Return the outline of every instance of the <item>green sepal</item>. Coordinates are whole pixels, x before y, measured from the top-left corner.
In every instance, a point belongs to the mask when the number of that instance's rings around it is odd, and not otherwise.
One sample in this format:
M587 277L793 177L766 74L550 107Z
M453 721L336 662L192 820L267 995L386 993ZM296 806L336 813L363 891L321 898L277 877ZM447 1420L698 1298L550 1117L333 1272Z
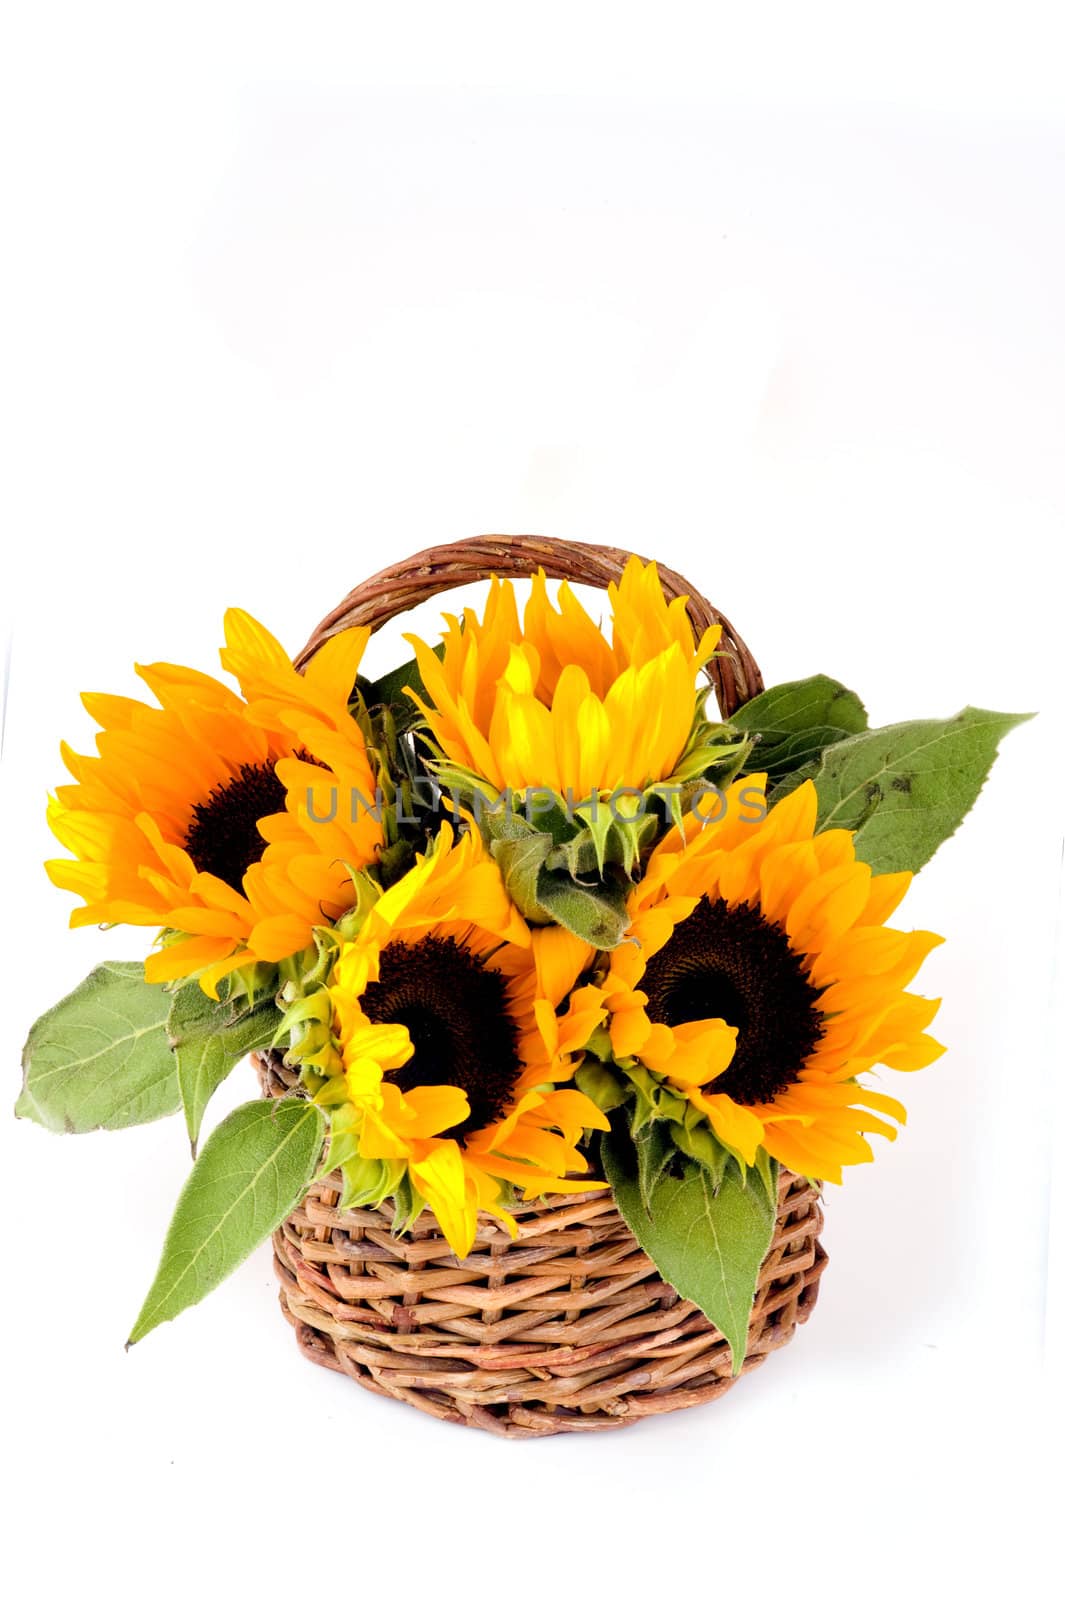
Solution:
M607 1023L601 1023L595 1029L583 1048L585 1056L590 1056L599 1062L612 1063L614 1058L609 1029Z
M662 819L655 810L642 809L643 797L622 795L617 798L612 809L609 802L590 801L574 809L573 815L578 825L575 833L559 842L547 858L547 866L553 870L563 870L576 879L583 880L595 875L603 876L612 868L618 868L628 882L632 882L642 854L652 846L662 828Z
M656 1103L656 1114L659 1119L683 1125L687 1115L691 1108L691 1104L686 1097L676 1092L664 1084L659 1085Z
M752 741L736 722L724 723L709 721L705 715L705 707L712 691L709 687L700 692L697 713L689 739L673 773L648 792L655 792L678 786L683 792L694 786L705 788L708 784L721 789L727 788L747 763Z
M344 1164L357 1157L361 1119L357 1110L346 1096L331 1105L322 1094L317 1093L313 1096L315 1104L327 1114L329 1125L328 1139L322 1153L320 1176L324 1179L334 1170L343 1168ZM344 1080L340 1078L330 1081L344 1086Z
M682 1123L672 1125L671 1132L674 1143L681 1152L704 1168L709 1174L715 1192L719 1189L729 1164L735 1159L712 1131L703 1113L693 1106L689 1106L689 1111Z
M300 1066L306 1086L310 1087L310 1075L317 1073L328 1078L342 1071L342 1059L332 1032L332 1004L328 991L323 988L287 1002L284 990L281 997L284 1010L272 1042L275 1048L284 1049L286 1063Z
M417 850L424 848L436 825L431 805L422 796L423 789L428 786L428 778L413 741L405 731L406 723L398 720L392 709L385 707L371 717L367 745L376 755L377 781L384 840L374 871L386 888L402 875Z
M762 1183L767 1197L776 1208L779 1189L779 1162L768 1153L764 1146L759 1146L753 1169Z
M279 1004L286 1006L305 994L314 992L328 983L340 944L336 929L319 927L312 930L313 944L307 949L284 959L279 965Z
M688 1100L669 1086L664 1079L644 1067L632 1058L624 1058L616 1064L635 1096L631 1115L633 1132L639 1132L650 1122L661 1121L682 1124L689 1118L692 1109Z
M342 1064L332 1034L332 1008L328 990L337 957L344 944L355 940L383 889L367 872L356 872L352 877L356 897L353 906L333 925L314 928L314 947L282 962L279 969L282 982L276 1001L282 1013L272 1042L275 1047L286 1049L286 1061L327 1075L339 1071Z
M220 987L220 994L230 1002L244 1002L248 1009L254 1009L266 1000L272 1000L279 986L278 967L273 963L257 962L237 969L228 975ZM171 985L175 992L181 987L197 984L195 979L185 979L181 985Z
M377 867L383 887L389 887L403 877L414 863L416 856L415 846L410 840L399 838L380 852L377 859Z
M332 1117L336 1117L341 1108L351 1107L347 1083L342 1070L323 1071L303 1060L301 1064L300 1082L304 1092Z
M533 786L521 794L502 794L485 779L436 755L430 764L439 782L449 791L457 807L469 813L489 846L538 837L552 840L554 851L542 846L524 855L526 871L543 869L567 874L586 889L590 878L606 880L616 873L628 884L637 878L641 860L668 826L679 823L694 798L709 786L724 789L741 769L751 743L745 735L725 724L699 724L674 776L638 791L600 792L579 801L571 791L561 794ZM526 893L527 902L534 906L537 898L530 888ZM698 741L701 732L710 742Z
M483 830L483 819L488 816L503 817L512 814L513 807L489 781L468 769L449 762L431 741L425 731L421 730L418 736L430 751L427 766L440 790L447 794L456 812L462 811L471 813Z
M385 1199L394 1194L402 1180L404 1171L403 1164L361 1157L356 1153L339 1164L342 1178L342 1190L339 1203L340 1209L347 1210L358 1208L377 1209Z
M605 871L612 837L615 830L615 820L608 805L604 805L598 795L574 807L574 814L580 829L573 842L578 851L582 849L591 857L591 864L582 859L574 860L577 870L586 871L594 869L601 874Z
M672 1137L670 1126L663 1121L653 1120L645 1125L633 1138L636 1156L638 1188L645 1212L650 1216L653 1211L655 1191L670 1167L679 1157Z
M359 1154L359 1142L362 1129L362 1114L346 1097L346 1088L342 1078L330 1080L329 1087L338 1087L345 1090L345 1097L329 1108L329 1138L322 1157L322 1176L327 1177L338 1168L341 1174L342 1189L339 1204L345 1210L360 1207L375 1209L396 1190L406 1170L405 1162L366 1158ZM324 1108L326 1096L319 1094L315 1103Z
M587 1095L604 1114L613 1111L631 1097L633 1090L627 1079L604 1061L586 1058L575 1074L574 1082L577 1089Z
M390 1231L397 1236L408 1231L426 1207L426 1201L415 1189L410 1179L409 1172L405 1170L393 1193L394 1212Z
M656 1119L658 1114L658 1097L661 1080L630 1058L620 1063L634 1090L635 1098L631 1114L631 1130L634 1135L638 1133L649 1123Z

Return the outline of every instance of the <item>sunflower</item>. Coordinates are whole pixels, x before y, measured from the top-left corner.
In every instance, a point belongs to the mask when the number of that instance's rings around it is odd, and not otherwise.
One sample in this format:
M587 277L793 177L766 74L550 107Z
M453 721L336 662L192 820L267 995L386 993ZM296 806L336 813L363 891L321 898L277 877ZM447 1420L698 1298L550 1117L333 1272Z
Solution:
M695 681L720 640L720 627L711 627L696 642L683 597L666 604L656 567L632 557L618 584L609 585L613 639L610 643L564 581L559 588L557 610L549 598L543 570L534 578L522 625L511 581L493 577L483 619L467 608L462 620L448 615L442 660L424 641L411 637L425 691L424 698L410 690L445 761L485 779L500 792L548 789L579 801L622 788L642 790L674 774L689 742L703 700Z
M226 614L227 664L246 681L246 699L206 674L166 663L136 669L159 705L94 693L82 699L99 726L96 756L81 756L63 746L64 760L76 783L58 787L47 816L55 836L76 858L45 863L53 882L80 895L86 904L72 913L71 925L130 922L179 934L145 962L148 980L160 982L196 975L211 996L222 976L259 961L277 962L311 944L313 926L341 915L354 901L351 871L371 863L383 835L370 803L335 805L337 794L372 796L375 783L364 739L346 707L369 630L351 630L326 642L303 675L296 672L277 640L243 611Z
M932 932L903 932L884 926L912 880L909 872L876 875L855 856L853 833L839 828L816 834L817 795L809 781L752 821L738 803L705 827L691 815L655 849L643 881L630 898L630 940L613 951L603 987L613 1052L618 1061L638 1064L704 1115L718 1140L749 1166L761 1149L808 1178L841 1181L841 1166L873 1159L866 1132L895 1138L895 1128L883 1117L906 1120L900 1103L859 1083L859 1075L880 1064L908 1071L934 1062L944 1048L925 1033L939 1004L905 991L925 957L941 940ZM764 791L764 776L745 778L744 787Z
M316 1097L331 1109L335 1157L356 1191L369 1163L384 1163L393 1180L405 1175L419 1201L429 1204L458 1257L473 1248L478 1209L490 1211L514 1227L502 1205L506 1185L519 1186L527 1197L603 1187L582 1176L588 1164L576 1145L586 1129L606 1127L604 1116L580 1091L554 1087L572 1077L578 1053L605 1015L596 990L579 986L560 1016L559 1009L595 953L561 928L532 931L507 897L498 869L474 832L455 840L450 824L443 825L431 851L375 901L357 935L339 951L329 993L339 1057Z

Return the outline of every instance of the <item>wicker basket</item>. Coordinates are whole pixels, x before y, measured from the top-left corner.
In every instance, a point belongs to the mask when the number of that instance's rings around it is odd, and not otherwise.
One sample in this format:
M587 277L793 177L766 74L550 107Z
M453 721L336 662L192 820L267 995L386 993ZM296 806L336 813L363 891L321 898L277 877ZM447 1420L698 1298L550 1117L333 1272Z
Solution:
M403 1237L391 1234L389 1209L340 1211L337 1174L318 1182L273 1238L282 1308L308 1358L442 1419L513 1438L617 1428L647 1416L710 1402L732 1386L730 1353L723 1337L700 1311L662 1280L605 1191L555 1197L514 1208L519 1236L513 1240L491 1217L483 1216L472 1255L460 1261L427 1214ZM402 561L359 586L318 627L296 662L303 667L327 637L354 625L378 626L429 597L496 573L521 577L537 572L601 587L619 576L628 555L610 548L550 540L492 537L438 547ZM744 1373L789 1339L813 1309L826 1258L819 1241L822 1217L817 1190L802 1177L782 1172L775 1235L758 1279ZM658 567L667 596L688 595L694 627L722 626L721 652L707 668L725 717L763 687L753 656L729 622L674 572ZM265 1094L282 1094L299 1081L274 1052L255 1058Z

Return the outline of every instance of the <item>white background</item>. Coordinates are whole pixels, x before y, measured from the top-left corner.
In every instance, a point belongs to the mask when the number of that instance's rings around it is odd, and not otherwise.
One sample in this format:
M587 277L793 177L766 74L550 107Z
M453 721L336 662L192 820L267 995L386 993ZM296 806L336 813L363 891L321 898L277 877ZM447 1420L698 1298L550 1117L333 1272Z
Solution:
M822 1299L808 1327L721 1403L608 1436L507 1445L374 1398L301 1360L277 1309L267 1248L203 1305L122 1353L188 1161L178 1123L73 1141L3 1118L3 1433L14 1518L1 1555L12 1594L354 1593L773 1593L989 1592L1051 1582L1044 1359L1051 1124L1061 1052L1050 1023L1062 850L1060 652L1065 241L1061 44L1049 7L378 5L23 6L7 15L4 44L5 594L12 646L3 765L4 1095L16 1098L20 1044L31 1021L101 958L143 953L136 930L66 932L70 901L45 882L44 791L61 778L58 738L88 745L79 688L136 693L131 661L176 660L212 670L225 605L247 606L294 649L349 586L402 553L474 532L544 532L624 545L678 566L736 620L773 682L823 669L863 691L875 723L981 705L1042 713L1010 738L975 815L915 885L904 918L948 935L925 969L949 1055L900 1085L911 1126L829 1200ZM254 1091L248 1071L220 1094L212 1118Z

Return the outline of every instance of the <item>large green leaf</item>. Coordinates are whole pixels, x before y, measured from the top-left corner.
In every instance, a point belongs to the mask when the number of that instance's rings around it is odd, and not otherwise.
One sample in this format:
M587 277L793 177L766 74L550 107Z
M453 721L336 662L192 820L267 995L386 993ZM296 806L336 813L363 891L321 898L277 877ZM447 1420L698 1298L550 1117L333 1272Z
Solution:
M856 853L878 873L920 869L956 829L977 798L995 758L1000 740L1028 716L967 708L951 719L908 722L856 735L826 749L811 773L819 795L818 831L841 826L856 832Z
M151 1330L201 1300L260 1245L300 1201L315 1173L324 1140L325 1118L317 1107L302 1098L252 1102L236 1108L210 1135L180 1195L164 1246L159 1268L127 1342L136 1343Z
M824 749L850 735L864 731L868 726L865 708L856 694L828 676L820 675L775 686L746 703L732 716L732 725L758 737L757 744L746 760L749 768L766 771L772 784L816 758Z
M204 1112L212 1095L239 1060L254 1050L267 1048L272 1041L281 1017L272 995L252 1006L237 1000L212 1003L196 984L189 984L175 994L167 1022L168 1041L176 1056L178 1081L190 1141L195 1151Z
M657 1144L642 1179L632 1136L620 1125L601 1139L603 1169L623 1218L664 1279L703 1311L731 1346L734 1373L740 1370L746 1353L748 1328L760 1268L772 1241L776 1211L761 1181L745 1182L734 1162L728 1167L716 1192L710 1174L700 1164L681 1157L681 1176L658 1162ZM650 1191L650 1210L644 1203L643 1192Z
M72 992L33 1024L23 1051L24 1086L15 1107L16 1116L29 1118L56 1132L80 1133L102 1128L115 1130L156 1120L177 1110L181 1103L175 1060L168 1046L166 1028L170 997L160 986L146 983L141 963L108 962L99 966Z

